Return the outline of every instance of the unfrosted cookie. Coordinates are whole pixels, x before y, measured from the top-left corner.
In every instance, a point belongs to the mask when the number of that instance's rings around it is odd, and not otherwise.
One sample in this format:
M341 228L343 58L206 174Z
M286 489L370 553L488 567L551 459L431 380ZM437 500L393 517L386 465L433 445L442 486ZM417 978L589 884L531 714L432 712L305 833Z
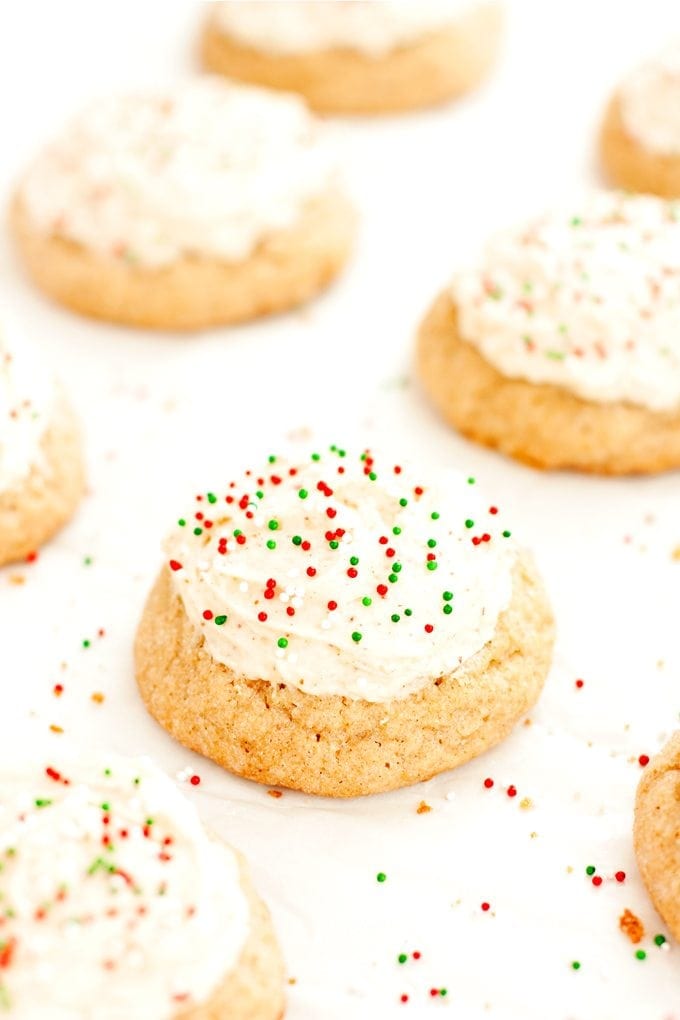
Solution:
M352 457L333 447L300 462L276 459L218 491L201 494L166 541L167 560L149 598L136 639L136 669L141 694L151 714L180 741L244 777L319 794L347 797L403 787L460 764L504 738L540 694L552 654L553 622L543 589L530 558L515 545L502 511L477 492L474 480L448 473L432 478L370 456Z
M363 114L397 112L439 103L474 88L486 75L497 56L502 24L500 5L492 0L386 0L347 0L343 3L278 1L269 3L231 2L216 4L208 17L202 39L202 60L208 69L246 81L302 93L313 108L326 112Z
M651 473L680 466L680 226L674 205L657 198L600 193L568 212L552 214L494 237L474 268L457 273L452 286L438 297L419 330L418 372L435 405L447 420L470 438L539 468L569 468L605 474Z
M84 486L84 467L78 427L71 407L34 352L19 335L16 325L7 321L0 329L0 565L22 559L33 552L70 519L82 495Z
M680 734L678 731L662 750L646 767L638 787L635 811L635 847L638 865L643 880L658 911L676 939L680 940Z
M267 910L255 894L242 861L230 848L206 833L193 806L181 796L172 782L146 758L122 758L111 754L81 755L71 751L45 761L5 762L0 769L0 1001L8 1017L66 1016L102 1020L124 1016L128 1020L276 1020L283 1015L282 963Z
M615 186L633 191L649 192L670 198L680 197L680 40L639 66L625 79L611 100L605 114L600 137L601 157L607 174Z
M160 94L122 96L97 102L75 119L57 140L36 157L21 181L11 210L15 238L31 276L51 297L84 314L130 325L183 330L240 321L297 306L324 288L343 266L351 248L356 217L338 182L334 154L300 99L205 76Z

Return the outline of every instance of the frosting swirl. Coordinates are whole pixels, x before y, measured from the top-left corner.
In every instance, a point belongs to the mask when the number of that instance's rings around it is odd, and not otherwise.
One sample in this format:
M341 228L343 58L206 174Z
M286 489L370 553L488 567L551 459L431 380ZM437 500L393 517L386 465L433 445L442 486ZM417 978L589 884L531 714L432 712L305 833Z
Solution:
M180 521L165 543L174 585L193 624L200 629L211 656L240 676L290 684L309 694L334 695L377 702L403 697L458 667L492 638L500 612L509 604L516 549L496 510L479 495L473 482L449 473L423 484L401 465L379 464L370 453L351 458L336 446L295 464L273 457L261 472L251 472L221 493L200 494L191 512Z
M249 929L249 908L240 884L237 859L227 847L208 838L192 805L179 794L170 780L146 759L127 759L109 755L96 761L68 754L45 765L3 766L0 788L0 1007L25 1020L120 1020L167 1020L186 1006L206 1000L236 962Z
M325 0L310 0L306 2L283 0L263 0L257 3L229 0L218 4L215 15L219 28L228 35L253 48L280 54L306 53L343 47L373 58L383 57L396 48L416 42L429 33L448 26L469 9L479 4L480 0L369 0L344 0L330 3Z
M55 388L51 378L29 346L23 341L19 344L16 328L5 319L0 326L0 492L7 491L19 485L28 475L34 466L40 466L43 460L41 442L54 408Z
M244 260L267 234L294 225L306 203L325 192L333 179L334 163L329 147L320 140L315 122L300 98L204 76L157 95L132 95L100 100L81 113L50 146L41 152L29 168L20 187L20 197L36 230L70 239L101 255L148 267L164 266L184 257L203 256L232 261Z
M461 335L505 376L560 386L589 401L604 403L623 401L655 411L677 411L680 407L680 225L677 205L657 198L604 193L593 194L580 208L568 214L557 212L493 237L476 267L457 273L451 293L458 309Z
M622 83L619 93L621 114L626 130L645 147L662 155L680 156L680 39L634 69Z

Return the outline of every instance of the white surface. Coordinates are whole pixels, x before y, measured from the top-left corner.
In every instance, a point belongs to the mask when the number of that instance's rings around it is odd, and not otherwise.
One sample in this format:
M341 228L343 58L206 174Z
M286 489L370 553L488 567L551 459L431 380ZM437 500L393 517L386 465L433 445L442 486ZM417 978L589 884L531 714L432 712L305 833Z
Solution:
M632 799L640 771L637 755L652 752L679 721L677 614L680 566L670 555L680 538L677 510L678 476L626 481L537 474L459 440L436 420L416 386L399 383L409 371L413 329L429 300L487 231L598 179L592 153L595 126L609 88L630 65L680 28L680 11L672 0L628 3L517 0L502 67L482 93L448 109L416 116L333 126L347 144L351 177L364 220L359 249L345 277L329 295L300 314L237 330L218 330L193 338L154 336L89 323L52 306L26 283L7 246L1 253L4 294L69 386L85 424L92 490L73 525L29 567L0 571L0 742L7 755L15 739L41 741L55 722L73 739L126 752L150 752L171 775L189 764L203 777L199 788L186 787L207 820L248 854L259 888L272 907L294 985L289 990L290 1020L431 1016L439 1009L466 1020L669 1020L680 1016L679 947L664 954L650 940L663 929L637 877L631 845ZM419 787L361 801L333 803L287 792L278 800L182 750L147 718L135 692L130 645L143 600L160 560L159 541L194 487L205 488L276 447L289 431L311 426L321 440L368 443L427 464L455 463L474 473L537 553L560 625L555 665L532 723L484 758ZM94 93L186 73L200 12L195 5L58 3L6 5L0 17L3 133L2 182L7 188L23 161L66 114ZM648 930L643 963L617 928L624 906L638 913ZM606 877L623 868L628 880L593 888L583 871L592 862ZM399 967L397 953L418 949L423 959ZM447 987L447 999L429 997L430 986ZM433 806L430 814L415 814L421 799ZM59 701L50 693L56 681L66 688ZM89 700L97 689L107 696L102 706ZM511 782L519 792L511 801L502 790Z

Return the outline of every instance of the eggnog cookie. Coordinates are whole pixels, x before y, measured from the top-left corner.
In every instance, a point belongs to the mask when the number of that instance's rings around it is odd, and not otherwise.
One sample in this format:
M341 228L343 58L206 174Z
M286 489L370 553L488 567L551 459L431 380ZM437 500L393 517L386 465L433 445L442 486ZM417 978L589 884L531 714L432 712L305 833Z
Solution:
M639 870L655 906L676 939L680 941L680 842L678 835L680 828L680 732L677 732L645 769L638 787L635 812L635 848Z
M136 668L141 694L151 714L180 741L244 777L324 795L347 797L403 787L459 765L503 739L540 693L549 666L553 636L552 618L540 581L528 556L518 549L498 509L477 493L474 481L449 473L422 481L400 465L377 463L370 454L352 458L335 447L296 464L272 457L262 472L249 472L223 492L202 494L166 541L167 561L150 595L136 639Z
M109 755L87 758L70 753L44 764L3 765L0 786L0 896L3 908L0 930L0 1001L8 1016L126 1017L135 1020L277 1020L283 1015L282 964L267 911L256 895L241 861L231 849L206 833L194 808L148 759L127 759Z
M668 198L680 197L680 40L637 68L626 78L609 103L602 126L600 143L602 161L607 174L616 186L632 191L649 192Z
M417 365L425 388L444 417L466 436L536 467L574 469L605 474L652 473L680 466L680 225L673 205L653 197L628 197L605 193L592 197L577 214L551 215L494 238L475 268L458 273L451 288L438 297L420 328Z
M161 95L125 96L95 103L30 165L17 191L12 210L14 234L28 270L39 286L55 299L84 314L125 324L168 329L194 329L244 320L297 306L325 287L346 262L354 234L354 213L337 182L334 157L300 98L203 77Z
M19 340L15 326L0 327L0 565L22 559L33 552L70 519L83 493L84 471L79 433L75 417L64 396L29 347Z
M202 60L208 69L242 80L302 93L313 108L324 112L369 114L398 112L439 103L465 92L477 85L487 74L497 55L502 25L500 5L492 0L413 0L350 0L340 3L279 1L273 2L230 2L215 4L207 20L202 39Z

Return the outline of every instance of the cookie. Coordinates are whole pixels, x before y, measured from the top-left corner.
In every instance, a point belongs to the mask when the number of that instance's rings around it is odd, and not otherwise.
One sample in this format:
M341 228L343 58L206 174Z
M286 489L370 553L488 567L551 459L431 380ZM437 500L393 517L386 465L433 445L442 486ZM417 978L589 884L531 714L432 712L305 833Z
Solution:
M234 78L303 94L312 107L322 112L362 114L393 113L441 103L476 87L486 76L497 57L502 27L501 6L487 0L420 0L417 4L400 0L377 3L367 0L331 4L320 0L304 3L280 1L256 3L231 2L215 4L206 22L201 43L201 57L205 68Z
M79 430L74 414L66 398L44 369L34 352L19 338L15 326L0 329L0 565L23 559L33 553L71 518L82 496L84 487L84 469Z
M167 560L150 595L138 631L135 648L138 687L149 711L175 738L235 773L257 781L335 797L357 796L407 786L457 766L502 740L538 697L550 664L554 625L543 588L529 556L517 546L498 509L477 492L474 482L449 472L424 480L405 467L333 448L301 462L271 457L266 467L229 484L223 492L200 493L190 513L181 519L166 543Z
M47 1015L56 1007L70 1016L124 1016L134 1020L207 1020L228 1015L236 1020L278 1020L283 1014L283 967L268 913L254 891L243 862L229 847L206 833L194 808L148 759L99 754L88 756L69 751L38 765L36 761L3 765L0 799L0 893L6 909L0 931L0 1000L9 1016Z
M170 330L189 330L246 320L298 306L325 288L343 267L351 249L355 230L355 214L339 183L335 156L300 99L208 77L183 84L165 94L128 96L99 101L83 112L28 168L16 192L11 214L14 237L31 277L52 298L85 315L129 325Z
M680 827L680 732L676 732L663 749L646 767L637 790L634 833L635 848L639 870L656 908L675 938L680 941L680 842L677 837Z
M569 214L554 214L495 237L474 269L459 272L452 286L438 297L420 327L417 354L418 373L426 390L440 413L465 436L533 466L617 475L658 472L680 466L680 228L673 205L656 198L602 193Z
M680 198L680 43L675 43L638 67L627 77L610 101L604 117L600 135L601 160L607 176L615 186L631 191L646 192L669 198Z

